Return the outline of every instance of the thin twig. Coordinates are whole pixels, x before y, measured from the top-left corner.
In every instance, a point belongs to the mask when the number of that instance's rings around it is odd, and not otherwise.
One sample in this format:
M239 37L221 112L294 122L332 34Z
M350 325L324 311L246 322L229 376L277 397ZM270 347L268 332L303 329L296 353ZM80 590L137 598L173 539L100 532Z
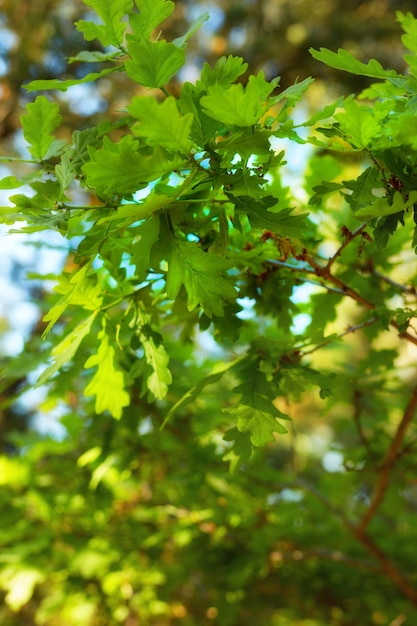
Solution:
M295 272L308 273L316 275L319 279L329 282L338 289L338 292L348 296L366 309L372 311L376 309L376 305L369 301L339 278L333 275L327 266L323 266L316 262L314 258L305 251L297 259L307 264L303 266L295 266L291 264L272 260L268 262L291 270ZM399 337L417 346L417 336L413 335L406 331L401 332L397 323L395 320L390 320L389 324L399 332Z
M353 333L364 328L373 324L379 319L375 317L373 317L361 323L354 326L350 326L344 331L335 336L334 335L325 340L319 344L315 346L309 350L299 352L301 358L316 351L335 341L335 339L340 339L348 334Z
M373 268L361 267L361 271L370 273L373 276L386 283L396 289L406 294L417 295L417 289L412 285L403 285L395 281L379 272Z
M344 240L343 242L334 254L328 261L326 266L329 270L331 267L344 250L357 236L361 235L367 226L366 222L360 225L356 230L352 232L345 227L343 227ZM368 233L367 235L368 239L369 237Z

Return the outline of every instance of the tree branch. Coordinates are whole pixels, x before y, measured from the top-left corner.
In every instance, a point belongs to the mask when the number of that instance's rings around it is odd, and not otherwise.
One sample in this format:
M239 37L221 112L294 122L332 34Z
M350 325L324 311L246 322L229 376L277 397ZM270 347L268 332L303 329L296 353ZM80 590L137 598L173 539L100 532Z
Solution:
M339 256L340 257L344 249L359 235L363 235L364 231L367 226L366 222L360 225L356 230L352 232L346 226L342 227L342 233L344 236L344 240L333 256L329 258L327 265L326 266L329 270ZM371 239L368 233L366 233L367 240L371 240Z
M417 385L413 391L404 413L403 417L398 427L394 438L382 464L382 469L374 495L368 508L357 528L358 533L364 533L367 527L373 518L379 507L385 495L389 484L391 472L400 453L400 449L408 427L417 409Z
M305 249L302 253L296 256L297 260L301 261L307 264L306 266L298 267L289 263L272 260L268 262L288 269L295 272L306 273L313 274L324 282L330 282L333 286L337 288L337 292L346 295L368 310L373 311L377 308L375 305L349 286L343 281L332 274L328 266L321 266ZM399 337L417 346L417 336L413 335L406 331L401 332L397 323L395 320L390 320L389 325L396 329L399 333ZM326 284L322 285L327 288Z
M346 515L343 510L333 505L320 491L303 479L297 479L294 483L308 491L324 504L325 507L334 513L351 533L355 537L359 540L366 550L371 553L381 566L381 573L384 573L409 601L417 608L417 591L411 584L407 577L399 571L395 565L368 535L364 529L354 525ZM417 401L417 387L414 393Z

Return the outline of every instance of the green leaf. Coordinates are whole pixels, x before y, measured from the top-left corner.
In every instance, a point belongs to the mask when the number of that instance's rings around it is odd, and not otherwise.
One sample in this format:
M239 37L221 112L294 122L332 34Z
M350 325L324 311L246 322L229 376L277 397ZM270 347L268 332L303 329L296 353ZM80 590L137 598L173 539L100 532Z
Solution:
M176 46L163 40L153 41L149 41L143 38L138 41L130 38L128 41L128 53L131 58L125 62L126 74L136 82L148 88L160 88L166 85L172 77L183 65L185 61L185 53L183 49Z
M90 41L97 38L105 47L111 45L119 48L123 43L124 35L126 27L126 23L122 22L122 18L132 9L132 0L111 0L111 3L107 0L83 0L86 5L94 9L104 23L103 25L90 21L81 20L75 23L77 30L83 33L85 40Z
M305 92L308 88L314 81L313 77L309 77L300 82L297 82L287 88L279 94L273 98L273 102L277 103L285 99L289 106L293 106L296 102L300 101Z
M237 427L240 432L249 434L252 444L256 446L263 446L271 442L275 441L274 432L285 434L289 431L279 423L276 418L281 416L280 411L274 409L273 405L266 410L260 406L248 406L240 403L236 407L224 410L224 412L233 416L237 421ZM264 405L264 401L260 399L259 404Z
M224 460L230 460L230 470L233 474L241 465L249 462L253 453L253 448L250 437L248 434L241 432L235 427L225 431L224 440L228 442L234 441L233 448L225 455Z
M62 154L60 163L55 166L55 174L58 181L60 185L62 193L61 200L64 196L65 192L71 184L76 177L76 173L74 169L72 161L70 157L70 152L71 151L67 150Z
M310 385L314 385L320 389L320 397L323 399L333 396L336 374L332 373L328 374L315 370L309 367L298 365L294 365L286 368L282 371L283 376L288 379L286 383L288 389L294 389L294 397L300 396L302 392L310 387Z
M417 55L416 57L417 49L417 19L410 13L404 14L399 11L396 14L397 20L400 22L401 26L405 33L401 38L402 43L409 50L415 54L408 54L404 55L404 59L409 66L413 75L417 77Z
M93 313L75 327L73 331L66 335L62 341L55 345L52 351L52 356L54 359L54 363L44 370L38 379L37 386L42 385L56 373L65 364L72 360L85 336L90 332L92 324L97 314Z
M301 125L302 127L309 126L313 126L319 121L330 118L334 114L335 110L339 108L343 105L344 99L342 97L333 103L325 106L317 112L310 118L305 122Z
M393 70L385 70L378 61L372 59L366 64L363 63L356 59L352 54L345 50L341 49L336 53L325 48L320 48L320 52L310 47L310 54L317 60L324 63L330 67L362 76L381 79L400 76Z
M230 262L220 257L201 250L197 245L190 242L179 241L175 240L171 244L167 257L168 263L167 289L168 297L172 299L176 298L182 285L184 285L188 296L188 310L192 310L200 304L209 319L214 314L221 317L224 313L225 300L236 297L236 292L230 281L225 278L224 274L231 266Z
M231 155L232 159L237 153L245 160L253 155L272 155L273 152L269 140L273 132L266 130L258 130L253 133L249 129L245 128L233 133L228 139L220 141L216 147L220 153L226 152ZM281 152L282 156L284 156L284 151Z
M95 405L95 409L98 414L108 410L115 419L121 419L123 408L130 404L130 395L125 389L124 378L123 374L116 366L115 350L110 343L104 325L98 336L100 343L97 354L90 356L85 364L85 368L89 368L97 366L97 370L93 377L85 389L84 396L96 396Z
M182 36L174 39L173 42L176 46L182 48L186 45L188 41L195 32L200 29L204 22L208 20L211 15L207 12L202 14L193 22L191 24L186 33Z
M135 235L135 239L131 249L132 258L132 262L136 267L136 275L139 281L145 280L146 277L151 267L151 253L153 245L158 241L159 235L160 222L157 216L154 216L147 220L137 228Z
M102 51L96 50L92 51L88 50L82 50L77 55L68 58L68 63L77 63L81 62L88 63L95 63L109 61L114 59L121 55L120 51L100 52Z
M315 205L319 206L322 204L323 196L327 195L336 191L343 189L343 185L338 183L322 181L324 182L320 185L314 186L313 189L314 193L309 200L309 205Z
M409 211L413 209L414 205L417 201L417 191L413 191L408 194L408 196L405 200L400 192L395 192L392 199L384 198L376 198L373 203L360 209L355 212L355 217L356 217L362 220L371 220L377 217L381 217L396 214L403 211Z
M248 195L236 196L231 194L227 194L230 200L234 205L238 214L242 213L247 215L250 223L253 228L272 230L283 236L294 237L299 237L307 227L306 220L308 214L304 214L295 216L291 215L293 209L283 209L277 212L271 212L271 208L277 206L277 199L272 196L266 196L262 198L254 198Z
M201 97L201 104L205 113L211 117L221 122L226 125L242 127L246 127L255 125L265 111L266 105L256 84L253 81L248 83L245 89L241 83L232 85L228 88L224 88L218 84L214 84L208 88L208 95Z
M160 104L154 99L147 96L136 96L128 107L129 114L140 123L133 125L132 130L137 136L144 137L148 145L155 146L159 145L173 151L189 152L192 144L190 140L191 128L193 121L193 117L191 113L181 116L178 110L175 98L169 97Z
M64 295L50 310L43 318L44 321L49 323L42 336L44 339L57 321L65 310L70 304L74 305L78 305L87 310L95 310L100 308L102 301L101 287L96 281L87 276L88 267L86 264L71 277L65 274L59 275L59 283L54 287L54 291Z
M221 125L220 123L207 115L203 112L200 102L201 93L198 88L189 83L185 83L182 88L179 103L180 109L183 114L192 114L191 137L196 144L201 147L205 146L207 142L211 141L218 131Z
M90 148L91 161L83 166L83 170L86 175L86 183L96 189L98 195L111 198L117 195L125 196L138 190L146 183L157 179L165 174L181 168L186 163L178 157L169 159L161 147L156 147L152 153L144 155L139 150L140 146L137 140L130 136L125 136L117 143L113 143L106 137L101 150Z
M392 137L398 145L404 144L409 145L415 150L417 149L417 125L415 113L411 112L409 113L405 113L397 114L389 120L389 127L392 133Z
M241 393L241 399L235 407L225 409L224 412L232 415L237 421L237 427L240 432L250 434L251 443L256 446L262 446L269 442L274 441L274 431L284 434L288 431L278 422L276 418L289 419L279 411L272 402L274 398L274 390L272 382L267 381L264 373L260 371L258 361L247 360L242 362L239 373L241 384L234 390Z
M352 98L347 98L344 103L344 111L335 115L335 119L339 122L341 131L345 134L347 141L358 148L366 148L371 142L376 140L381 133L381 129L379 121L374 115L372 109L356 103Z
M16 176L8 176L0 180L0 189L8 190L9 189L15 189L20 187L24 185L25 183L16 178Z
M357 212L375 202L378 198L373 192L382 188L382 184L378 168L374 166L370 166L364 170L356 180L343 181L343 185L353 193L343 195L353 211ZM357 217L360 217L360 213L357 213Z
M98 129L93 127L94 128L87 128L83 130L75 130L72 136L72 142L70 147L69 154L72 166L78 175L80 174L82 165L89 160L89 147L97 147L102 143L98 138Z
M172 382L172 377L168 368L169 358L162 343L157 345L152 337L146 337L144 333L140 333L139 337L142 343L145 353L145 358L152 371L147 378L147 387L156 399L163 399L167 394L169 386Z
M201 74L200 80L205 89L213 85L218 85L222 87L227 87L236 81L239 77L245 73L248 67L248 64L243 62L243 58L230 55L226 58L225 56L220 57L216 62L212 69L208 63L204 64Z
M399 223L404 225L404 211L399 212L391 215L383 216L379 218L376 226L373 232L375 242L378 248L383 248L387 245L389 238L395 231Z
M169 358L162 341L162 337L153 332L150 325L151 317L146 312L142 304L138 309L137 313L136 324L138 328L138 336L143 348L146 362L150 368L150 372L146 379L146 388L156 399L162 399L166 396L169 386L172 382L172 376L168 368Z
M131 25L134 36L138 37L149 38L152 33L152 31L170 16L174 10L175 6L174 2L167 0L133 0L140 13L131 13L129 16L130 25Z
M162 430L174 414L179 410L198 398L205 387L219 381L223 377L224 373L235 366L238 360L229 362L216 364L208 375L203 378L193 387L186 392L171 408L167 414L161 427Z
M121 71L119 66L112 68L107 68L97 72L90 73L79 79L70 79L62 81L58 79L35 80L23 86L29 92L48 90L68 91L66 90L72 86L95 81L116 71Z
M24 136L26 140L30 145L29 150L35 159L41 160L46 159L53 153L53 146L55 139L52 133L58 127L61 122L62 118L60 114L58 105L49 101L45 96L38 96L33 103L26 105L27 113L22 115L21 120Z
M112 221L121 221L124 227L137 221L147 219L160 210L168 207L173 201L175 199L169 196L155 193L150 193L143 201L133 204L123 204L110 214L98 220L98 224L106 223Z

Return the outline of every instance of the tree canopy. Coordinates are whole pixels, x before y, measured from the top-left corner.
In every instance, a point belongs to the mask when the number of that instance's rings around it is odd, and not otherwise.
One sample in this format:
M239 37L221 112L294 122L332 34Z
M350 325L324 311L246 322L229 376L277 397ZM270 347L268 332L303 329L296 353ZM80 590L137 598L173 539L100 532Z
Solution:
M20 354L2 358L1 403L3 421L31 392L40 394L40 416L60 423L59 435L6 425L0 459L1 500L0 617L3 623L54 626L139 626L204 625L339 626L412 623L417 613L417 588L413 548L416 537L416 367L417 130L415 120L417 78L417 20L409 13L396 13L404 69L388 67L376 59L359 59L346 49L311 48L313 62L366 81L357 95L339 95L312 110L307 96L315 81L309 75L288 85L251 67L243 57L230 54L204 65L195 81L181 79L191 40L209 17L201 12L184 32L169 36L176 4L169 0L84 0L88 11L74 26L86 46L73 54L64 77L36 78L25 85L28 101L20 120L25 153L0 157L8 172L0 182L9 199L0 210L0 221L38 250L59 251L59 266L28 274L40 314ZM128 102L70 130L60 96L91 82L102 85L113 80L130 84Z

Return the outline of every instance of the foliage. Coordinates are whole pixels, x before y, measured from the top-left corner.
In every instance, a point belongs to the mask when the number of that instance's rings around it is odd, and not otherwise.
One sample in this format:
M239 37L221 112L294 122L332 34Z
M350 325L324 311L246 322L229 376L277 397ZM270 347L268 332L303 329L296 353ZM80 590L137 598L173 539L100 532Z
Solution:
M267 80L262 71L240 82L247 68L241 57L221 57L212 68L205 63L198 80L170 94L170 81L184 65L188 40L206 17L199 18L183 37L167 42L160 33L161 24L175 9L169 0L87 0L98 16L75 24L87 41L98 39L104 49L93 57L102 68L81 78L32 81L27 91L66 90L79 83L123 73L136 84L136 94L124 111L96 126L78 128L70 138L60 134L61 115L52 95L37 95L21 119L30 158L14 160L14 173L0 181L1 188L18 190L0 211L0 220L21 233L56 232L68 248L63 270L32 278L56 286L43 300L42 344L36 330L23 353L3 368L3 390L24 379L16 393L24 393L33 380L47 392L43 413L58 411L66 434L59 441L32 433L9 436L19 454L1 456L2 551L0 581L6 600L0 612L3 622L53 625L150 624L333 624L400 624L416 615L417 595L413 556L408 547L415 541L415 459L413 419L417 402L410 356L415 349L415 249L417 245L416 19L399 13L409 72L386 70L375 59L363 64L346 51L312 50L313 57L329 66L378 80L359 94L326 105L300 124L294 111L312 82L309 78L280 91L279 79ZM288 185L289 158L307 162L302 190ZM85 50L73 59L90 63Z

